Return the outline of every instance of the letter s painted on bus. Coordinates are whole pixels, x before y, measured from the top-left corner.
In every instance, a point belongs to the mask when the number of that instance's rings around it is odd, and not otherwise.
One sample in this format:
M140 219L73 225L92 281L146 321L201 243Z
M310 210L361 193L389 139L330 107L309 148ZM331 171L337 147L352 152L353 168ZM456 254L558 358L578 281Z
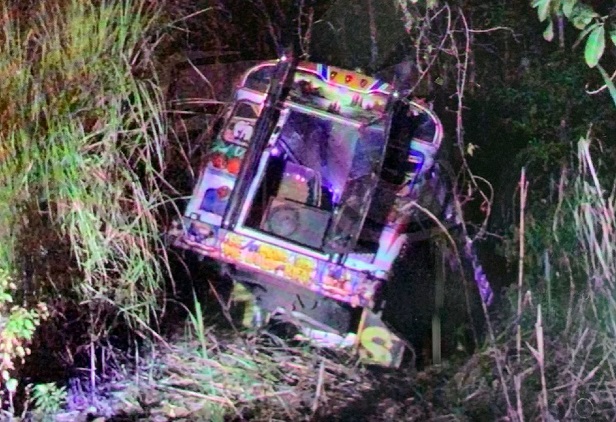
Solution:
M387 366L391 365L393 358L391 350L394 344L393 342L391 333L385 328L372 326L364 329L361 334L360 341L360 354L361 358L380 365Z

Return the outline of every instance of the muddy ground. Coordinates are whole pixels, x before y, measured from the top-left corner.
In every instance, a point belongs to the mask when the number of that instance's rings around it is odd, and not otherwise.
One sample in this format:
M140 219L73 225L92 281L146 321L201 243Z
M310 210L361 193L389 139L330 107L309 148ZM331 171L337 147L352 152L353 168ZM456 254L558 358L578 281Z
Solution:
M456 373L455 366L450 363L417 371L407 361L397 370L361 366L348 354L327 352L304 346L286 344L270 333L238 335L234 333L213 331L208 334L207 356L197 353L201 346L198 341L187 341L182 335L171 339L167 345L161 345L153 355L144 355L139 367L116 369L114 374L98 384L95 392L88 391L86 380L70 383L67 411L54 416L56 421L216 421L422 421L493 420L494 415L486 414L486 409L474 409L464 401L472 399L477 408L477 398L483 396L483 406L488 405L489 393L481 379L479 361Z

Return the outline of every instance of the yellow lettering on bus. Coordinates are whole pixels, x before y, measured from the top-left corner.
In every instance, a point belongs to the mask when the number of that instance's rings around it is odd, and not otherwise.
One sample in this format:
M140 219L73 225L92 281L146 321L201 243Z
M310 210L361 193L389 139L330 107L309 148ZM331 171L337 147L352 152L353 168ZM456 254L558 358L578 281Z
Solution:
M389 366L393 361L391 349L394 345L391 334L386 328L382 327L371 326L364 329L361 334L360 341L360 354L361 358L374 363L385 366Z

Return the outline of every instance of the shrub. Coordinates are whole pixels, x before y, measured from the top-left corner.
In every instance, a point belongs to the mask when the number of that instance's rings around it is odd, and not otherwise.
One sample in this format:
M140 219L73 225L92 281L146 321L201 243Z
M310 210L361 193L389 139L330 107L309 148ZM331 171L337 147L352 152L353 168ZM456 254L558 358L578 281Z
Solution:
M23 321L36 320L38 302L53 304L52 314L75 306L86 317L89 335L86 341L93 347L99 344L121 320L142 336L150 330L151 319L160 308L165 261L156 220L157 208L166 200L158 187L163 166L165 138L164 104L152 63L152 27L158 12L145 0L128 1L36 0L26 2L7 0L0 5L0 260L13 277L14 295L24 302Z

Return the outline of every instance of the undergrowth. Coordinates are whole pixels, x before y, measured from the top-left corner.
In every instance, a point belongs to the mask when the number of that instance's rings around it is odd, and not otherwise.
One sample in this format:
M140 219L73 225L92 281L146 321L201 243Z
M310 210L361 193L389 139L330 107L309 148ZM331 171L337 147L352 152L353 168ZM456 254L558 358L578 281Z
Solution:
M520 219L512 245L523 246L510 251L510 256L519 264L519 285L507 288L502 308L498 310L499 320L495 325L496 339L487 342L484 348L459 371L453 386L453 401L465 407L465 416L489 415L494 418L506 415L512 420L612 420L616 415L616 312L614 274L616 267L616 213L616 192L604 189L592 158L589 137L578 141L577 167L563 166L559 182L554 188L553 201L526 204L528 184L524 174L519 183ZM497 375L492 368L497 360L505 370L502 375Z
M164 101L153 70L152 50L156 41L151 35L158 11L146 0L112 2L71 0L31 1L6 0L0 6L0 263L3 284L3 302L14 301L15 307L2 312L2 319L19 317L28 333L15 334L15 351L3 349L3 369L13 370L12 360L22 357L37 322L49 312L60 319L76 308L87 334L69 347L87 346L92 370L96 369L96 350L104 344L110 333L120 322L141 337L150 337L155 317L161 310L165 261L157 220L157 209L165 200L158 185L163 167L166 125L163 113ZM5 340L11 324L4 324L2 336Z

